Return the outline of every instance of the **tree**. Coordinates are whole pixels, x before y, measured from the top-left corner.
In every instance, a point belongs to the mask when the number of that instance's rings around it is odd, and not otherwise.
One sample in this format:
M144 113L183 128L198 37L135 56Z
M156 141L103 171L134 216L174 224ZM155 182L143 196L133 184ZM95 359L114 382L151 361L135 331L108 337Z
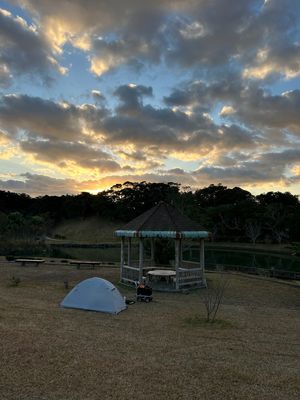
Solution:
M228 281L224 274L220 274L216 281L212 285L212 286L206 289L201 291L201 298L206 310L206 321L212 323L215 319L224 298L225 289L226 289L228 285Z
M245 227L245 233L247 237L251 240L254 245L261 233L261 225L258 221L252 220L248 220Z

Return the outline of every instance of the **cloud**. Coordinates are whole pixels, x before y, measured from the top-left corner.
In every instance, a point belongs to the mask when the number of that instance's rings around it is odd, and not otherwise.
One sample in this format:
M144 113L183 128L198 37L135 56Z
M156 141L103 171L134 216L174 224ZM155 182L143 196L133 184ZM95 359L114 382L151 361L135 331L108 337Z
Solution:
M272 95L259 88L253 87L249 87L241 92L241 98L239 99L232 98L231 101L233 102L235 111L234 113L227 113L226 117L241 121L251 126L255 126L265 128L287 129L291 132L298 135L300 134L300 115L299 111L300 107L300 90L293 90L283 93L280 95Z
M128 84L130 85L122 85L117 88L114 93L119 99L121 103L117 110L120 113L129 114L134 114L140 110L142 106L142 100L143 96L153 96L152 89L151 87L146 87L142 85Z
M296 43L297 44L290 44L282 43L282 47L278 47L273 49L264 48L259 50L256 56L255 61L250 67L246 67L243 72L243 76L247 78L265 79L270 75L282 74L285 78L292 78L296 77L300 75L300 45Z
M166 0L147 2L142 2L135 0L113 1L109 2L92 0L87 2L61 0L59 9L54 2L42 2L35 0L14 1L23 5L40 23L48 40L56 52L61 51L65 43L69 42L89 53L91 69L96 75L100 75L113 68L138 60L144 63L156 63L165 58L171 65L175 63L185 67L200 66L214 66L223 65L235 59L238 63L245 64L249 75L255 73L254 68L263 67L256 57L261 49L267 48L269 53L267 65L272 65L276 70L286 74L297 73L299 57L292 54L297 47L294 43L297 21L299 13L299 5L297 0L288 0L284 2L276 0L264 3L260 0L244 1L227 0L225 8L223 0L203 0L199 2L183 0L176 1ZM290 57L284 58L288 51Z
M109 2L105 1L91 0L84 2L80 0L75 0L71 3L67 0L62 0L59 7L53 2L42 2L34 0L15 0L14 3L21 5L38 21L54 51L58 53L62 51L65 44L69 42L74 46L90 53L91 69L95 74L100 75L106 71L123 63L128 63L137 58L144 58L154 61L159 59L160 48L163 44L161 40L161 28L169 6L173 10L176 6L165 0L154 0L150 4L136 0L114 1ZM113 36L110 32L116 32Z
M46 139L67 140L75 140L82 139L88 129L94 124L95 120L100 120L105 116L107 111L102 108L97 108L93 105L85 104L78 106L65 102L59 103L53 101L27 95L21 95L11 94L0 97L0 114L2 129L6 129L11 135L17 135L18 132L23 131L31 135Z
M188 107L191 109L195 108L198 113L200 111L205 112L210 111L213 106L218 102L225 102L240 98L241 93L244 89L244 85L239 74L232 72L221 71L220 75L211 80L205 82L202 80L193 80L185 82L172 90L169 96L164 96L164 101L168 106L177 107Z
M54 163L62 168L70 162L74 163L79 167L87 169L94 169L103 172L120 170L120 166L113 156L103 149L103 144L100 140L93 137L93 128L95 121L99 122L106 114L107 110L86 104L78 106L67 103L56 103L52 101L25 95L4 95L0 101L0 109L1 127L6 138L10 138L20 144L20 149L27 154L32 154L36 160L45 161L49 163Z
M93 147L80 143L66 142L32 140L21 141L20 146L23 151L34 155L36 159L64 166L69 161L75 162L80 167L88 169L96 169L101 173L114 171L122 169L116 161L114 161L110 155L98 148Z
M12 81L12 77L13 77L9 70L8 66L5 64L0 65L0 88L5 88L11 85Z
M66 69L59 65L51 48L48 42L41 32L33 25L28 25L26 21L20 17L15 17L9 12L0 8L0 82L7 86L12 80L12 75L29 74L33 77L38 75L44 82L49 83L53 78L53 72L58 72L61 74L66 74Z
M27 173L18 176L17 179L0 180L0 189L29 193L35 196L43 194L60 195L68 193L77 193L83 191L99 191L108 188L114 184L129 181L168 182L177 182L190 186L195 189L206 186L212 183L221 182L229 186L239 185L250 189L258 186L263 187L272 183L278 188L291 186L299 181L299 171L300 149L294 150L290 149L279 152L272 152L259 154L254 157L240 155L234 158L220 158L215 165L202 166L194 171L186 171L181 168L159 169L155 172L149 173L129 173L121 172L117 174L109 174L99 179L82 180L68 179L58 179L44 175ZM294 171L293 175L290 174Z
M165 60L170 68L174 66L187 67L212 73L219 73L219 68L230 66L244 72L244 77L262 79L275 74L281 74L288 78L299 75L300 70L299 65L299 40L297 24L299 23L300 7L298 0L274 0L266 2L259 0L243 1L227 0L224 8L224 0L203 0L199 1L189 0L154 0L149 3L136 0L109 1L88 0L84 2L80 0L61 0L58 8L55 2L32 0L10 0L24 7L40 26L47 45L56 54L62 53L67 42L86 52L90 63L90 71L99 76L123 65L136 65L157 64Z
M9 143L10 141L9 137L6 135L8 134L6 134L0 130L0 145L4 145Z
M184 110L188 109L193 113L209 111L221 103L222 104L219 115L228 121L232 121L245 127L250 131L254 131L254 135L256 139L260 136L258 143L271 146L273 140L273 145L290 145L289 141L286 135L287 131L291 134L299 135L300 131L300 91L296 89L285 92L277 95L273 95L268 91L255 82L244 82L240 76L230 75L225 79L222 77L209 83L205 83L201 81L190 81L172 90L169 96L164 96L164 102L169 106L175 107L178 110Z
M166 107L161 108L143 104L142 99L146 96L152 96L152 88L139 85L123 85L116 89L115 94L121 101L110 114L106 109L87 104L77 106L66 102L58 103L52 101L26 95L4 95L0 101L1 129L13 139L20 142L21 150L34 155L35 159L49 162L54 161L63 166L69 160L84 168L96 169L101 172L114 171L121 168L118 160L119 156L126 161L130 158L136 168L155 168L161 165L169 155L183 160L188 159L200 160L204 156L214 156L225 151L252 150L261 142L256 132L234 125L216 125L206 113L196 112L188 113ZM144 160L137 160L136 155L141 156L142 151Z
M102 129L107 141L113 144L132 144L137 148L143 145L146 152L148 147L156 147L158 152L175 155L193 153L195 159L195 154L198 153L198 158L218 150L250 149L259 143L259 138L255 133L236 125L227 126L223 125L216 125L208 115L197 108L196 112L186 112L173 107L155 107L143 104L142 99L144 95L152 95L152 89L141 86L132 87L128 86L121 86L114 93L122 100L120 105L116 107L116 113L106 118L103 122ZM181 90L182 98L176 97L177 104L180 100L185 104L189 104L201 100L194 95L190 96L189 90L186 96ZM165 100L169 104L175 103L175 96Z
M96 102L100 102L100 103L104 101L105 101L105 97L101 92L101 91L95 89L91 91L91 96L93 97Z
M290 185L293 181L291 178L290 174L294 165L298 165L300 157L300 149L295 150L290 149L286 150L259 154L253 157L235 162L235 165L230 166L226 165L209 166L201 167L192 174L202 179L207 182L214 182L217 180L226 184L230 184L233 182L238 185L246 185L255 186L264 183L283 184Z
M141 65L142 61L154 61L158 62L160 51L155 48L159 45L154 46L149 45L145 40L140 38L133 38L125 40L122 39L117 41L109 42L102 39L103 38L94 40L93 45L92 57L90 57L91 63L90 71L99 76L112 69L118 67L123 64L133 65L139 58L139 65Z
M29 193L33 196L36 196L48 194L55 195L74 194L80 191L78 184L75 180L69 179L59 179L47 176L35 174L27 173L20 175L19 179L0 180L0 189L5 190L12 191L20 193Z
M219 114L224 117L225 116L230 115L235 113L235 109L231 106L223 106Z

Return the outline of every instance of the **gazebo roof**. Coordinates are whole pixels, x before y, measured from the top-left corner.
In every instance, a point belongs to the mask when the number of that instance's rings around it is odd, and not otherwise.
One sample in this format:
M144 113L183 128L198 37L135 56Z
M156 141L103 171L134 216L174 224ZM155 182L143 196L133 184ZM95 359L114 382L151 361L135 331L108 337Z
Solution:
M115 231L115 236L138 237L157 237L180 238L184 237L191 238L201 238L208 237L208 232L200 225L184 215L177 209L175 207L164 202L160 202L154 207L135 218L124 226L119 230Z

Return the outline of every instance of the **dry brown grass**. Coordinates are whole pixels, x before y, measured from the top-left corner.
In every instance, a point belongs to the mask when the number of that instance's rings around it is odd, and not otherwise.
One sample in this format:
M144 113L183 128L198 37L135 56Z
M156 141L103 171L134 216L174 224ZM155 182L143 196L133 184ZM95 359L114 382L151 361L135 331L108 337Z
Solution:
M62 282L67 278L72 285L87 277L98 275L117 283L118 273L116 269L78 270L66 265L43 265L39 268L2 264L0 271L0 398L5 400L46 399L64 400L123 399L204 399L250 399L291 400L300 398L299 373L300 292L298 288L237 276L230 276L230 284L218 317L229 323L210 326L199 324L187 323L199 312L204 317L204 308L199 305L199 293L183 294L155 294L155 301L149 304L136 303L117 316L59 308L58 305L66 293ZM22 281L18 287L8 287L12 275L20 277ZM130 297L134 292L121 288L123 294ZM208 279L216 279L211 273Z

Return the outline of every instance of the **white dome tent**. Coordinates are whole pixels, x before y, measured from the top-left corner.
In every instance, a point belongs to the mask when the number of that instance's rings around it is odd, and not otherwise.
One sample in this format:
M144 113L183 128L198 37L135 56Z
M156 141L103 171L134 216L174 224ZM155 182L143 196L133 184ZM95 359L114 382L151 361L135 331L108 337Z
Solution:
M60 304L61 307L69 308L73 308L94 311L104 312L113 314L117 314L126 308L126 304L124 299L117 288L110 282L104 279L96 277L93 277L85 280L76 285L68 294Z

